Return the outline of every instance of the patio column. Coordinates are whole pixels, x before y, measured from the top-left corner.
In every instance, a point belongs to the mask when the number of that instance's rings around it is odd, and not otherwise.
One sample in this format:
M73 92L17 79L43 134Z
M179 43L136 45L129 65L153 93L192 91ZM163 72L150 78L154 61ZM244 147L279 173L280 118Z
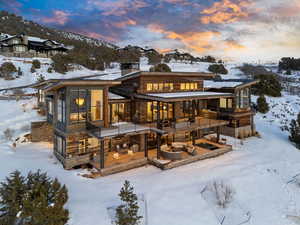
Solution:
M145 157L148 158L148 134L145 134L144 143L144 147Z
M160 114L160 103L158 100L157 105L157 128L160 129L163 127L161 126L162 124L161 125Z
M220 127L217 127L217 143L219 143L220 137Z
M103 169L104 167L104 139L101 139L100 142L100 169Z
M161 134L158 134L157 132L157 159L160 159L160 155L161 151L160 153L161 149Z
M192 144L195 145L195 132L198 132L196 131L192 131Z

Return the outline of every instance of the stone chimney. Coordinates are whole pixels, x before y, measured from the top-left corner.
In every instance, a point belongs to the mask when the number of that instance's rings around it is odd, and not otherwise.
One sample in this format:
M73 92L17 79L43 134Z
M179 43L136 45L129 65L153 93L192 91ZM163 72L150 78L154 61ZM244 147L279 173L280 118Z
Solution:
M22 43L25 45L28 45L28 36L24 34L21 34L22 39Z
M140 71L140 63L138 62L127 62L125 63L121 63L120 67L122 76L123 76L130 73Z

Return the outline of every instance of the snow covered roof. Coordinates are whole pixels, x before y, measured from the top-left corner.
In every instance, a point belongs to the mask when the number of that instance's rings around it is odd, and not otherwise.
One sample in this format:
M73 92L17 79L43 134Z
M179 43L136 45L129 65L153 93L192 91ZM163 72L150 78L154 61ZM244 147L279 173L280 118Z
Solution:
M230 81L232 82L228 81L230 82L224 81L216 81L208 80L204 80L204 88L233 88L235 87L243 84L243 82L236 82Z
M28 40L30 41L39 42L43 42L48 41L46 39L42 39L37 37L28 36Z

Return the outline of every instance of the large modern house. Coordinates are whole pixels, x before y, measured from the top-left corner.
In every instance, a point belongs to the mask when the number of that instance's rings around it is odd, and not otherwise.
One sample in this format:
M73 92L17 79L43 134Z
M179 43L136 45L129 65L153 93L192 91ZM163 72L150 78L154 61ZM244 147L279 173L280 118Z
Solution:
M140 71L138 64L132 63L123 64L121 74L90 76L79 79L51 80L44 81L34 86L38 91L39 107L45 107L47 121L32 124L32 139L36 141L53 139L54 145L54 154L66 169L87 165L91 166L99 170L102 176L140 166L150 163L161 168L166 169L226 153L232 149L230 145L226 144L226 139L220 138L220 134L241 138L249 137L256 133L253 119L254 113L250 106L251 86L257 82L252 80L216 80L216 74L196 72L148 72Z
M69 50L62 44L56 42L52 40L48 40L29 36L22 34L19 35L13 35L15 36L8 35L4 35L0 36L0 53L7 56L26 57L50 57L58 53L63 54Z

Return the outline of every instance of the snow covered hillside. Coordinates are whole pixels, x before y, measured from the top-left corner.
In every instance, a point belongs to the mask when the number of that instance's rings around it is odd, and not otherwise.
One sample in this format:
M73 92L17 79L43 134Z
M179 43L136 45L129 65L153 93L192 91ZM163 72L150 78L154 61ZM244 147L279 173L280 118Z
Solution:
M52 61L48 58L25 58L5 57L0 55L0 66L5 62L12 62L16 68L20 67L23 74L21 77L14 80L5 80L0 78L0 90L6 88L28 85L36 82L40 75L43 75L45 79L66 79L84 76L105 74L110 73L112 78L116 78L115 74L120 74L119 66L116 62L113 69L107 69L104 71L96 71L90 70L81 66L75 65L74 71L70 71L66 74L62 74L54 72L50 73L46 70L51 66ZM181 62L172 62L168 64L173 72L209 72L208 69L210 63L195 63L191 64L188 62L185 63ZM226 64L225 67L229 69L229 74L221 76L225 79L243 78L241 72L237 68L238 64L231 63L233 64ZM32 65L32 60L38 59L41 63L41 69L37 69L35 73L31 73L30 69ZM141 58L141 70L145 71L149 71L151 65L148 64L147 58ZM110 76L106 76L107 79L110 79Z
M69 190L70 198L67 206L71 213L70 225L94 225L96 220L98 224L111 224L107 209L115 200L124 180L128 179L134 184L136 192L145 196L147 203L148 225L172 224L179 225L185 224L190 225L204 224L209 225L220 225L219 217L226 216L231 225L236 225L247 216L250 220L245 224L262 225L293 225L300 214L300 188L293 181L293 177L300 173L300 152L288 141L287 134L279 129L280 124L272 123L261 115L257 115L256 120L257 128L261 135L261 139L254 137L241 142L235 139L230 139L235 151L216 158L198 162L167 171L162 171L157 168L149 166L93 180L79 176L87 171L79 170L65 171L52 155L52 146L45 143L34 144L30 143L18 143L16 148L11 147L11 141L5 141L2 135L5 128L15 129L14 138L26 131L23 127L31 121L40 119L32 108L34 104L33 99L18 101L0 101L1 107L8 109L0 111L1 121L0 163L1 167L0 180L4 179L9 173L17 169L25 173L31 170L41 169L53 177L58 177L61 182L66 184ZM202 188L216 180L222 181L231 186L234 191L233 199L226 209L222 209L216 206L201 195ZM285 103L290 102L289 107L296 112L299 108L297 103L299 99L289 96L271 100L279 104L274 109L278 112L283 111L286 107ZM28 104L24 113L22 104ZM286 114L290 119L294 116Z
M8 127L12 130L14 139L28 132L30 122L41 120L34 109L35 99L15 101L0 100L0 107L6 110L0 110L0 180L1 181L11 172L17 169L25 173L39 169L46 172L52 177L57 177L62 183L66 184L69 190L69 201L67 206L70 211L70 218L69 225L93 225L97 224L110 225L110 217L107 209L113 204L125 179L130 180L138 194L145 197L147 204L146 213L148 225L218 225L222 222L226 225L237 225L243 223L249 225L293 225L300 224L300 186L296 183L300 183L300 152L288 141L288 132L280 130L282 126L288 124L291 119L295 118L300 109L300 98L283 93L281 98L266 98L270 105L270 111L267 115L257 114L255 118L256 127L262 138L253 137L242 141L235 139L227 138L233 146L234 151L213 159L209 159L166 171L162 171L156 167L148 166L106 177L95 179L88 179L81 176L89 171L83 170L64 170L52 154L52 145L45 143L24 143L18 142L15 149L10 141L5 140L3 133ZM203 188L215 181L222 181L233 189L233 196L232 200L225 209L218 207L212 199L203 194ZM169 64L173 71L203 71L207 70L208 65L204 63L194 65L173 62ZM70 77L84 75L89 71L84 70L72 72L65 75L43 73L46 77L63 76ZM235 64L230 64L226 66L231 73L223 77L236 78L240 76ZM19 80L26 84L35 80L30 72ZM144 62L141 66L143 70L148 69L148 65ZM44 64L41 70L45 72L48 65ZM9 84L3 84L1 79L1 85L5 87ZM28 68L24 66L29 72L31 63ZM18 63L15 59L14 63Z

